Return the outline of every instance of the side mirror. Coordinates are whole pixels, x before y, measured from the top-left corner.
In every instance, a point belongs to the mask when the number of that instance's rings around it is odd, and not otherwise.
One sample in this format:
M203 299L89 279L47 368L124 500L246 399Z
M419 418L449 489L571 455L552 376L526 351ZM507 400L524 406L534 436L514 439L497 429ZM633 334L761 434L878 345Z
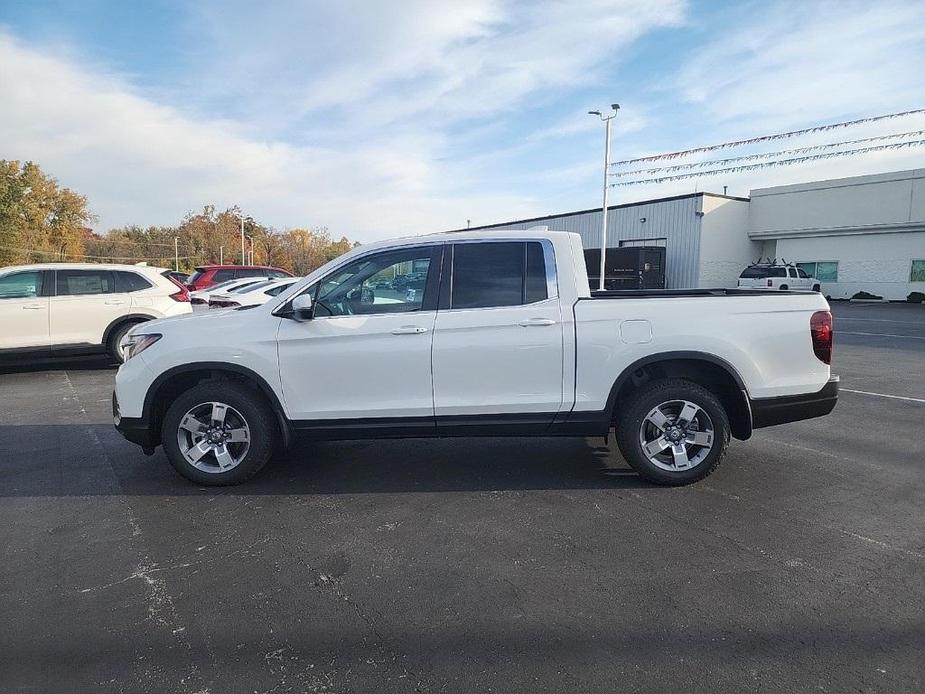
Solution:
M310 293L304 293L299 295L292 300L291 307L294 320L303 321L312 319L314 315L314 307L312 297Z

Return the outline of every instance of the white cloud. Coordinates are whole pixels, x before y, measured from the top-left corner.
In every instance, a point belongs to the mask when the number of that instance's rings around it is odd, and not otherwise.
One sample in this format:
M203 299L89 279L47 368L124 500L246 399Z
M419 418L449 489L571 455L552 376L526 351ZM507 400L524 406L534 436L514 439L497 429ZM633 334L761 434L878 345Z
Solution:
M618 55L626 46L653 28L679 25L684 19L686 0L592 0L577 4L547 0L542 2L506 2L486 0L447 3L430 0L372 3L355 0L341 3L315 2L276 3L268 7L245 3L228 12L225 8L204 10L201 18L212 59L204 73L216 89L249 96L252 102L285 103L286 115L292 118L324 110L336 110L343 118L381 125L417 119L431 124L499 113L519 105L528 94L544 98L544 91L593 84L599 77L604 59ZM264 47L240 51L241 45Z
M697 48L672 83L682 103L670 111L695 114L698 130L682 129L685 141L672 143L680 148L925 107L925 86L919 70L925 55L925 4L918 2L829 2L801 3L789 2L749 7L731 27L718 27L716 38ZM925 158L925 147L874 153L668 183L615 189L618 197L635 199L700 190L721 191L726 184L731 194L746 195L750 188L921 167ZM769 151L925 129L925 116L920 115L768 143L761 147L715 152L698 159L719 158L757 151ZM651 153L646 145L635 140L637 152Z
M173 104L156 101L125 77L0 33L0 77L6 98L0 112L2 157L35 160L64 184L88 196L103 229L129 223L172 223L202 204L239 205L259 219L275 226L321 225L362 240L464 225L467 218L484 221L536 213L541 195L495 190L464 174L468 153L453 150L460 134L546 93L590 82L603 64L648 30L681 21L682 0L661 0L640 6L627 0L593 1L582 12L558 2L514 4L485 1L450 3L419 2L244 5L234 11L223 5L206 6L196 18L202 29L191 46L191 81L201 85L199 100L180 99L181 89L173 93ZM244 104L222 119L202 117L221 103Z
M809 120L861 113L877 113L910 104L917 107L923 92L919 71L925 47L925 4L918 2L788 2L771 5L698 51L681 73L677 82L688 100L698 103L710 117L724 121L746 117L753 126L804 123Z

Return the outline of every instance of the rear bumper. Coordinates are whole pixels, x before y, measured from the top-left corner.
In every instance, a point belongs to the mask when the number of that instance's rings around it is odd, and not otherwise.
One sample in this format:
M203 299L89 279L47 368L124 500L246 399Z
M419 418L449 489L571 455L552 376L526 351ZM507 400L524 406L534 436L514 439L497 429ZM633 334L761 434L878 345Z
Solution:
M839 383L839 377L833 376L819 392L770 398L750 399L750 404L752 415L752 427L756 429L796 421L824 416L830 413L837 403Z
M159 443L149 425L148 421L143 417L136 418L126 417L122 417L119 411L119 407L117 397L114 390L112 398L112 403L113 419L116 430L125 438L129 441L147 449L156 447Z

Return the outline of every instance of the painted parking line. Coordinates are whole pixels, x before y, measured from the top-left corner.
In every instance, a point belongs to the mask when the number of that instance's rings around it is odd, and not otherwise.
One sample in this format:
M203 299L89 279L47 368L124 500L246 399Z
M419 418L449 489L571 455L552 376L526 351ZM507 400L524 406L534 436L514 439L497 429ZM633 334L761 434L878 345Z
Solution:
M851 335L864 336L887 337L909 339L925 340L925 336L919 336L881 333L865 332L858 332L839 330L836 328L835 335Z
M866 395L913 402L925 404L925 399L902 396L858 390L844 388L840 388L839 391Z

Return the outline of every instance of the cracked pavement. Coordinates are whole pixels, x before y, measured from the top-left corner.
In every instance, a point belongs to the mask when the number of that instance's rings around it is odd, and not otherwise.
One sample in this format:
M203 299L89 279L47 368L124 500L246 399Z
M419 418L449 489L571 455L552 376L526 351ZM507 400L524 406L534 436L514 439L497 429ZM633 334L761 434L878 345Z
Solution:
M724 464L702 484L682 489L660 489L641 482L601 440L523 439L301 443L245 486L201 489L176 476L159 452L149 459L113 431L109 409L113 370L101 360L67 360L0 372L0 690L31 692L375 692L854 691L914 692L925 689L925 438L921 434L925 403L844 392L832 417L759 431L749 442L734 442ZM835 367L844 388L925 399L925 338L925 307L837 305ZM839 335L844 331L908 336Z

